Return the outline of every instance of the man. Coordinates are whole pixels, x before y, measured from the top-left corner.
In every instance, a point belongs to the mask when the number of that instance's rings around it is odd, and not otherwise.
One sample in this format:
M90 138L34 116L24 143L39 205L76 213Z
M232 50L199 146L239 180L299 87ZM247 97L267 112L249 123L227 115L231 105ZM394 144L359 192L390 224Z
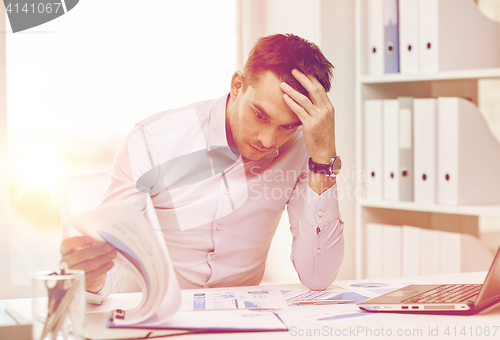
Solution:
M178 109L158 113L138 123L125 139L117 154L110 172L111 182L104 201L124 199L134 203L140 213L144 211L147 195L151 196L181 288L257 285L262 280L268 249L283 211L287 206L293 238L291 259L302 283L312 289L325 289L333 282L343 258L343 226L338 207L335 176L340 169L340 158L336 155L334 109L327 95L333 67L316 45L294 35L272 35L259 40L253 48L243 70L235 72L231 80L230 92L219 99L198 103ZM91 302L101 302L111 291L125 291L119 268L113 268L114 249L106 244L94 244L87 236L64 239L61 246L62 261L66 261L70 268L86 270L86 288Z

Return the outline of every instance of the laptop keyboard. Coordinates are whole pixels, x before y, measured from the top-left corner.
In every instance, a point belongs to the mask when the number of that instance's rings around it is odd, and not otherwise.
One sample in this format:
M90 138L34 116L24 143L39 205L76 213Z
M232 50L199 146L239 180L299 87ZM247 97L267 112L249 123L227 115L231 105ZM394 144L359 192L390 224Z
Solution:
M463 302L469 300L479 294L482 286L481 284L456 284L452 285L446 285L440 286L412 297L401 302L403 303L456 303Z

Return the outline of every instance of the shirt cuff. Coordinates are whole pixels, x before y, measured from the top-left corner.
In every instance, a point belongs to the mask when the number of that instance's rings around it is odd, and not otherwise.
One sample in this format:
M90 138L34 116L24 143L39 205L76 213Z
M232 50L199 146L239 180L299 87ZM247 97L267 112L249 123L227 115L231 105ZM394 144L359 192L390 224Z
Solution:
M304 220L310 225L317 226L321 229L327 225L333 223L336 219L340 217L340 212L337 197L337 182L334 185L319 195L307 184L306 199L304 203L303 216Z
M104 300L110 293L112 288L111 281L108 277L107 273L106 275L106 279L104 285L99 292L95 293L87 291L85 293L85 297L87 302L91 304L101 305Z

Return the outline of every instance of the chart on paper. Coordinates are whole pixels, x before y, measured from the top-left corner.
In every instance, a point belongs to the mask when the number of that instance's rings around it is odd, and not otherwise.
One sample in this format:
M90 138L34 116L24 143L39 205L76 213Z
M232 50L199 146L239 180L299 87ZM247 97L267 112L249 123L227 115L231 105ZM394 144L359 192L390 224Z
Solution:
M239 292L233 291L220 292L220 291L210 292L182 291L182 310L205 310L228 309L266 309L287 308L287 303L280 290L251 290Z

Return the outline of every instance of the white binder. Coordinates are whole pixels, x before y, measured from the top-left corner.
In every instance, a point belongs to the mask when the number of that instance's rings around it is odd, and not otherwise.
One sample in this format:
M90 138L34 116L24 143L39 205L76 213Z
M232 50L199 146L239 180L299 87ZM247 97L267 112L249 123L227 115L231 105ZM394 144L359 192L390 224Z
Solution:
M440 273L440 238L437 230L421 229L420 232L420 261L421 275L436 275Z
M414 135L414 142L413 146L414 154L414 199L415 203L433 204L437 202L437 112L437 100L434 98L416 99L414 101L413 129Z
M402 226L402 276L417 276L421 274L420 269L420 228L408 226Z
M399 2L399 37L400 41L399 43L400 73L419 73L419 0L404 0Z
M500 25L486 17L472 0L421 0L419 13L420 41L420 73L432 73L441 71L466 69L493 68L500 66Z
M382 155L383 151L382 142L382 100L365 100L364 122L363 126L364 130L364 160L365 196L367 199L382 200Z
M385 47L384 60L384 69L385 73L400 73L399 52L399 33L398 10L398 0L384 0L384 43Z
M500 202L500 144L491 132L484 117L473 103L463 98L449 97L439 97L438 102L438 203L454 205L467 204L491 204Z
M382 230L383 240L382 245L383 243L382 256L383 260L382 265L382 273L383 277L400 277L402 272L401 270L402 262L402 251L401 247L402 243L402 228L399 226L383 225Z
M414 187L413 178L414 174L413 159L413 97L398 97L399 104L399 154L399 188L398 199L401 201L413 201L413 185Z
M387 99L383 101L383 199L391 201L395 201L399 200L399 183L400 179L399 170L399 103L397 99Z
M367 17L367 39L368 47L367 45L368 59L368 74L373 75L382 75L384 72L384 34L383 11L383 0L368 0L366 9Z
M444 274L461 273L461 257L462 251L461 234L452 232L439 231L440 247L440 274Z
M382 251L383 247L382 226L381 224L369 223L366 226L365 251L366 249L366 267L365 269L366 277L370 279L377 279L382 277Z

